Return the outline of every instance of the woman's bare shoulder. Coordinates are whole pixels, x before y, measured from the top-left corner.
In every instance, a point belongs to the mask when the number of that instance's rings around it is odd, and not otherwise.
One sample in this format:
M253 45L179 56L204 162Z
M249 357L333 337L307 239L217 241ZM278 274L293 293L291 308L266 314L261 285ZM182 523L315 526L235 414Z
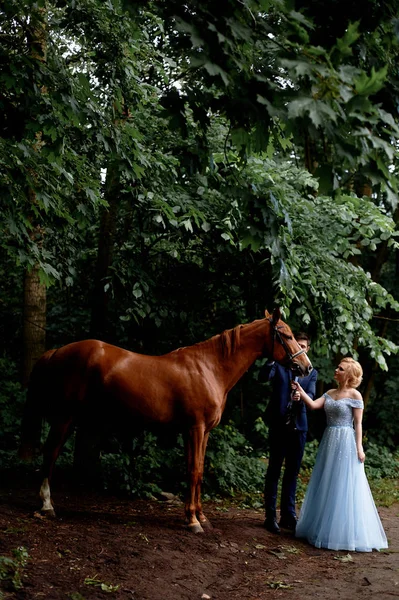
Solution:
M356 389L354 387L351 391L351 397L356 400L363 400L361 393Z

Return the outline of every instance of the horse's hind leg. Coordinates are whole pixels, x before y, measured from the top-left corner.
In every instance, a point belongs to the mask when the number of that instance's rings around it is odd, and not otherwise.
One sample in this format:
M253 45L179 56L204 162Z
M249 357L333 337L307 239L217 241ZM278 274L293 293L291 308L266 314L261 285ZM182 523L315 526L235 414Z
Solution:
M211 524L203 512L201 498L201 489L203 477L204 465L206 449L208 441L209 436L209 432L204 435L203 443L202 441L201 455L199 460L200 466L199 478L197 482L195 499L197 516L200 523L203 528L212 528Z
M43 455L42 478L43 476L40 492L40 496L43 502L41 513L50 517L55 517L55 512L52 504L50 487L50 483L54 465L60 452L70 433L72 428L72 420L70 419L61 423L56 423L52 425L44 446Z

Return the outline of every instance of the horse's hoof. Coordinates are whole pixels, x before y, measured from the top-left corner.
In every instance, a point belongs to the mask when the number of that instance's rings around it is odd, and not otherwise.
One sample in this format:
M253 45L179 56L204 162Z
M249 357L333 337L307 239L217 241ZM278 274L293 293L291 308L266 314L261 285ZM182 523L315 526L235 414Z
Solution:
M191 532L196 534L200 533L204 533L204 531L202 527L199 523L191 523L193 524L188 524L188 528Z
M54 510L55 509L47 509L43 510L43 508L40 512L41 515L46 518L50 519L54 519L56 518L56 514Z
M208 530L213 529L213 527L209 520L207 519L203 521L200 521L200 525L201 525L203 529L207 529Z

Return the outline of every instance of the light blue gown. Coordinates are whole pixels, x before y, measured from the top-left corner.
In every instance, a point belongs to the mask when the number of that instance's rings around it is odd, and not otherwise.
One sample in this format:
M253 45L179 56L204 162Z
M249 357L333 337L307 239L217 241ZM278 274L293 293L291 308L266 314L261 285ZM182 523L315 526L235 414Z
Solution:
M346 398L335 400L326 393L324 408L327 416L327 425L320 444L315 464L300 513L296 529L296 537L305 538L313 545L319 548L365 552L388 547L387 539L376 508L365 473L364 464L359 461L356 448L352 408L363 408L363 401Z

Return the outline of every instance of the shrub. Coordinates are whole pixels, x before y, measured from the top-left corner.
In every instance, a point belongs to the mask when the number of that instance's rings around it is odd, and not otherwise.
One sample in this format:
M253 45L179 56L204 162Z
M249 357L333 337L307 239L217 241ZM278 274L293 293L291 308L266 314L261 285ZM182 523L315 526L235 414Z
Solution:
M318 450L319 446L319 442L315 439L310 441L305 444L305 448L303 457L302 462L302 470L304 471L313 469L315 463Z
M19 444L20 426L25 398L25 392L17 381L17 368L15 363L9 359L4 358L0 358L0 420L2 424L0 431L0 468L8 467L15 454Z
M29 555L25 547L20 547L12 550L13 558L11 558L4 556L0 556L0 583L2 588L8 591L17 591L23 586L22 579L22 569L26 566ZM1 591L0 593L0 599L1 597Z
M264 460L255 456L253 449L249 444L247 440L231 423L222 427L217 428L211 432L205 465L204 486L208 496L217 495L228 495L233 496L236 492L255 493L262 491L264 486L265 464Z
M102 476L104 488L110 490L117 490L144 497L148 497L155 493L163 490L178 493L183 490L185 477L185 467L182 435L177 436L175 446L171 448L164 448L159 445L157 436L151 432L145 432L141 437L132 440L132 447L130 451L122 450L119 444L117 453L104 453L101 457Z
M117 489L139 496L148 496L162 490L184 495L187 489L183 437L179 435L173 448L163 448L158 443L157 436L146 431L141 442L134 441L134 450L130 453L122 452L114 454L105 454L101 457L105 489ZM253 449L245 438L232 424L217 428L211 432L205 461L204 484L203 488L207 497L224 496L233 496L236 492L253 493L263 490L265 466L264 461L254 455Z
M386 447L375 444L375 443L365 441L365 451L366 455L365 468L368 477L372 479L383 478L395 478L399 476L399 456L394 454Z

